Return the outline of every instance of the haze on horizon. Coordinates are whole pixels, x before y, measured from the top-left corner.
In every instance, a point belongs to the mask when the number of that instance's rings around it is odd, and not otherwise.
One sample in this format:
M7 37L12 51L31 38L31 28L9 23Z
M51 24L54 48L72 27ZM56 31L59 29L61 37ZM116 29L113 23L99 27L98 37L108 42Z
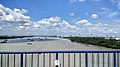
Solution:
M29 0L1 0L0 3L0 35L52 35L77 35L79 34L81 36L91 36L91 34L94 36L103 36L107 35L112 36L120 36L120 0Z

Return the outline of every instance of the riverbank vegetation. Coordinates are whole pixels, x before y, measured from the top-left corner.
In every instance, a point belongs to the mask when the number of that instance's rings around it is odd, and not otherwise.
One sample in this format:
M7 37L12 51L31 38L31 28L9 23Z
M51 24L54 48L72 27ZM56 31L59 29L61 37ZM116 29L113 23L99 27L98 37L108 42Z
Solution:
M120 49L120 40L110 39L106 39L103 37L63 37L69 39L73 42L82 43L94 45L99 46L107 47L107 48Z
M8 39L19 38L30 37L34 37L32 36L11 36L5 35L7 36L0 36L0 39Z

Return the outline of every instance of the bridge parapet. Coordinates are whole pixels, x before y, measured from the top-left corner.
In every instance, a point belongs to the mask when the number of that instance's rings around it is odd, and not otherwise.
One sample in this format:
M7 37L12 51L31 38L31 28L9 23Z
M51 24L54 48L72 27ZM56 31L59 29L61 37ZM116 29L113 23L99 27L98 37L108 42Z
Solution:
M120 50L66 50L68 51L64 50L60 51L58 50L56 51L40 51L24 52L0 52L0 67L7 67L5 66L10 67L120 67Z

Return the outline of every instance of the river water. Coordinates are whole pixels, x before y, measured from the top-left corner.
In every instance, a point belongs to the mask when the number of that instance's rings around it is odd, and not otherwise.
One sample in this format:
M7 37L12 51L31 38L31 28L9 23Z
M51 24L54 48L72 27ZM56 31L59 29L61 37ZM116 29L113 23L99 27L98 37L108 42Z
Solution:
M31 38L27 39L29 38L21 39L10 39L6 41L9 43L1 43L0 46L0 52L8 52L15 51L19 52L24 51L22 52L31 51L42 51L59 50L113 50L113 49L97 46L90 45L86 44L76 43L70 41L70 40L59 38L54 38L46 37L48 38L43 37L44 38ZM63 65L64 63L64 67L74 67L74 64L77 67L85 67L85 53L76 53L74 56L74 53L68 54L67 52L66 55L65 53L63 57L63 54L59 54L59 58L58 58L60 61L61 67L63 67ZM95 52L94 57L93 57L91 53L89 54L88 55L88 66L91 67L92 67L92 57L94 58L94 67L98 67L98 60L97 62L98 58L99 58L99 67L103 67L103 65L104 63L104 67L108 67L108 62L107 60L109 59L110 60L110 64L109 66L112 67L113 67L113 53L110 53L110 54L109 58L108 58L108 53L104 54L104 59L105 59L103 63L103 59L103 53L99 53L99 57L98 56ZM39 66L42 67L54 67L54 62L56 54L52 53L54 54L39 54ZM33 55L29 54L26 56L27 60L26 65L27 67L37 67L38 63L37 65L38 58L38 54L34 54L33 56L33 60L32 60L31 56ZM6 54L2 55L2 57L3 61L1 61L0 62L0 63L2 62L3 67L6 67L8 63L8 55ZM16 59L15 63L15 67L20 67L20 55L15 55L15 59ZM9 55L9 62L9 67L13 67L14 66L13 62L14 58L14 55ZM24 63L25 63L25 59L25 55L23 56L24 60ZM28 45L28 42L30 42L33 44ZM120 52L118 55L118 58L120 58ZM1 53L0 55L0 61L1 60ZM31 66L31 64L33 61L33 65ZM64 58L64 62L63 62L63 58ZM118 65L118 61L119 61L118 59L117 63ZM33 39L33 41L30 40ZM75 64L74 61L74 59L75 60ZM25 64L24 64L24 67L25 67ZM43 64L44 62L44 66ZM75 59L74 58L75 56Z
M80 43L76 43L72 42L69 40L61 38L57 38L45 37L37 38L39 37L35 38L31 38L17 39L9 39L8 38L7 43L1 43L0 46L0 51L32 51L47 50L110 50L112 49L108 48L97 46L85 44ZM29 45L28 42L33 43Z

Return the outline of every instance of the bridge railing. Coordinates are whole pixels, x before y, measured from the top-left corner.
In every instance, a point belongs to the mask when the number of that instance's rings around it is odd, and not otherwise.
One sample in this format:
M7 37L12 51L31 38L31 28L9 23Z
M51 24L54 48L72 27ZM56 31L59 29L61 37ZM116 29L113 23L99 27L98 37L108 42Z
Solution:
M67 51L69 50L61 51L62 50L58 51L42 51L26 52L0 52L0 67L120 67L120 50L86 50L82 51L78 50L71 50Z

